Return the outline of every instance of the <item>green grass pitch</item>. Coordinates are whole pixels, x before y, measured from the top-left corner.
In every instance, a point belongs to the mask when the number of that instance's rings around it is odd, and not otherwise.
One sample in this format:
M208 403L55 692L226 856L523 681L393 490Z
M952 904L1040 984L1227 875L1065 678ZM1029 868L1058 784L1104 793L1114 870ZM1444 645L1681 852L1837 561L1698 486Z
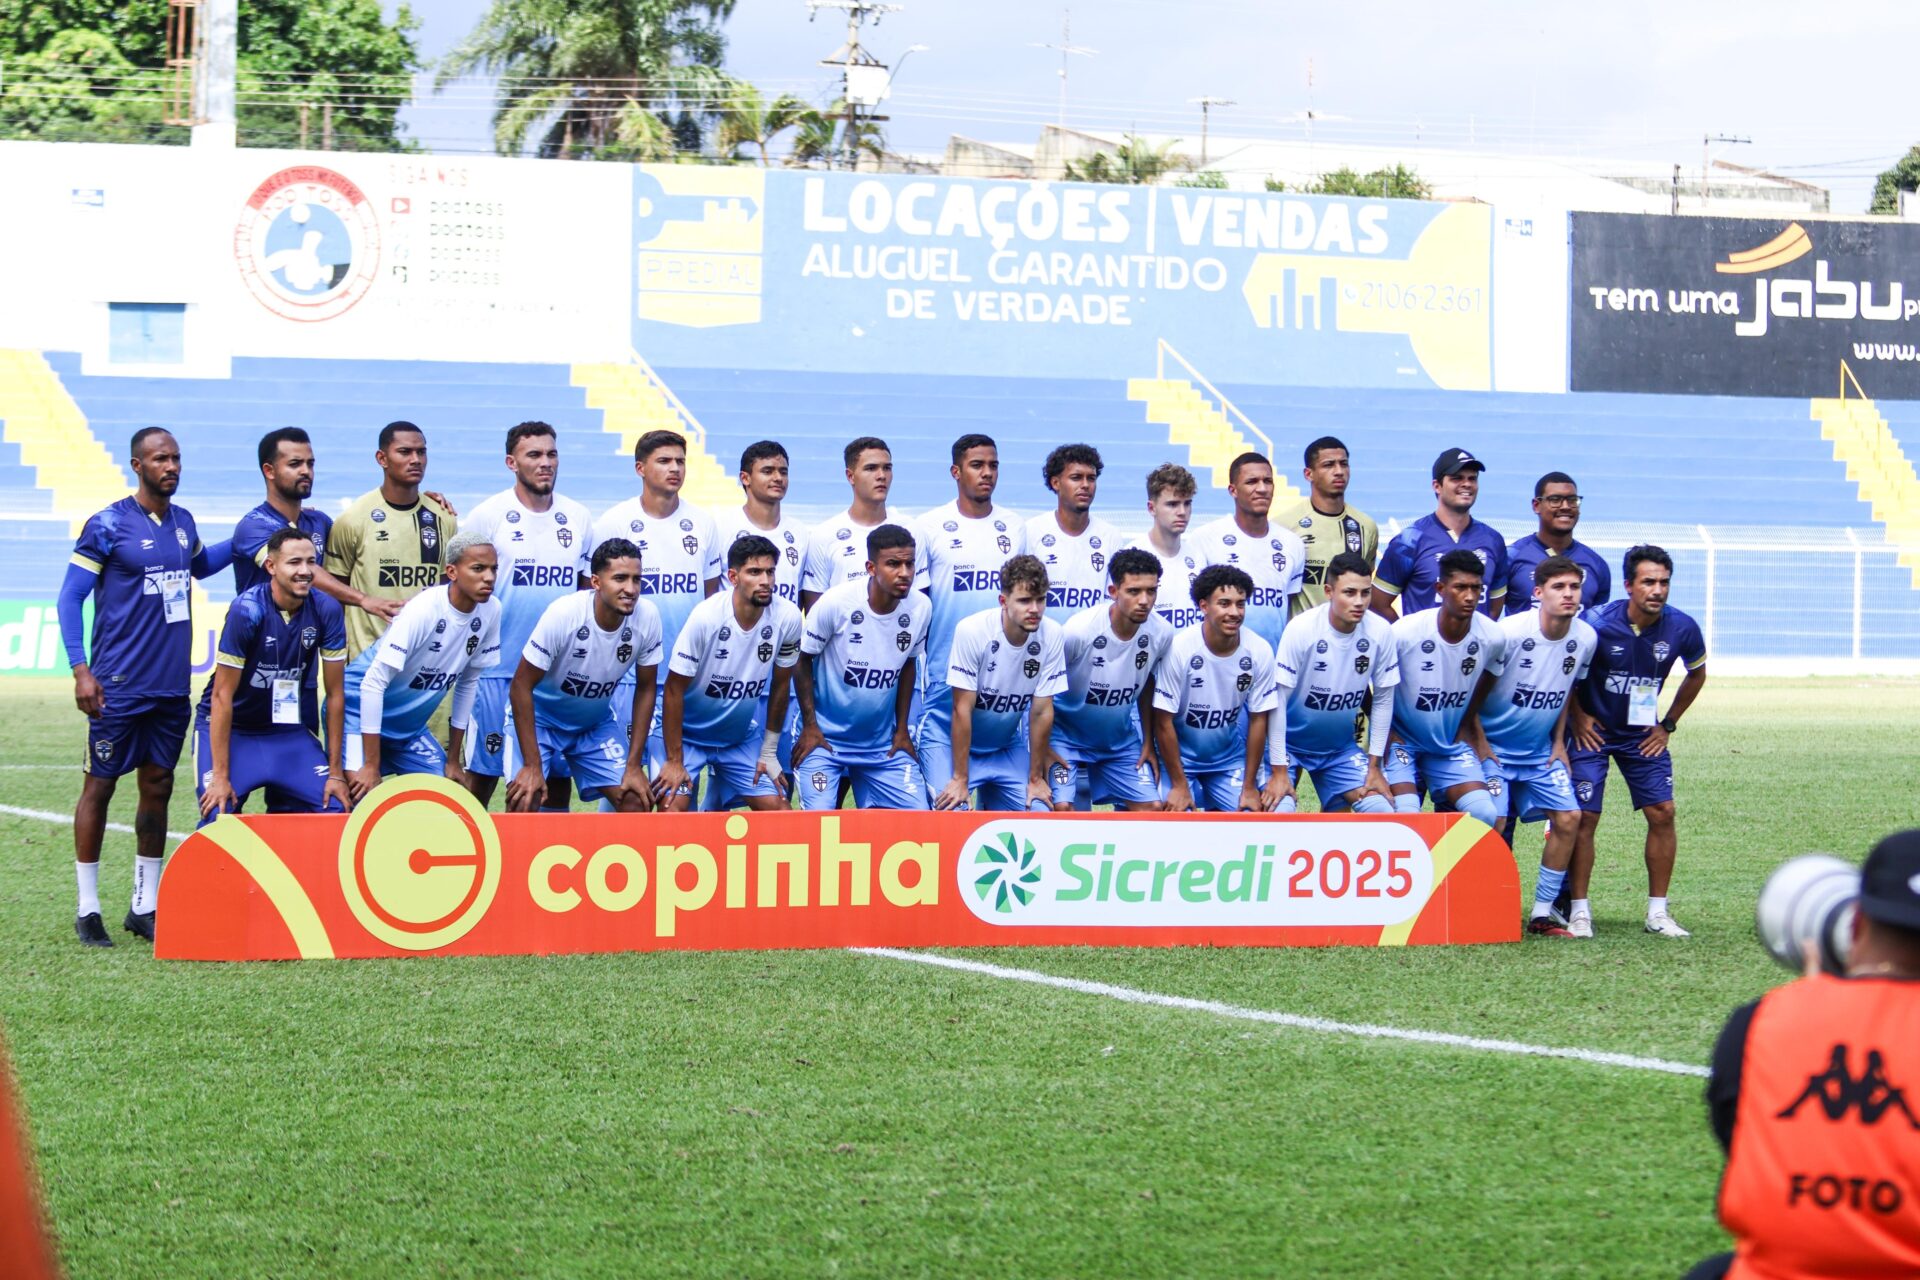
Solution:
M70 830L44 821L0 815L0 1013L64 1257L73 1276L1484 1276L1498 1274L1671 1276L1724 1244L1711 1205L1721 1164L1693 1078L1272 1027L839 952L197 966L157 964L134 939L97 954L73 941ZM1920 681L1719 681L1713 681L1676 740L1682 846L1672 910L1696 936L1678 943L1644 935L1640 826L1616 783L1602 831L1593 942L1392 951L1006 949L968 954L1007 965L1275 1011L1703 1062L1726 1011L1783 979L1752 938L1751 905L1765 874L1786 854L1824 848L1857 859L1879 834L1920 821ZM0 683L0 802L70 812L83 733L64 680ZM111 926L127 905L132 836L109 834L102 884ZM183 771L171 826L190 826L193 796ZM1524 885L1537 858L1537 827L1521 840ZM113 817L130 820L130 784Z

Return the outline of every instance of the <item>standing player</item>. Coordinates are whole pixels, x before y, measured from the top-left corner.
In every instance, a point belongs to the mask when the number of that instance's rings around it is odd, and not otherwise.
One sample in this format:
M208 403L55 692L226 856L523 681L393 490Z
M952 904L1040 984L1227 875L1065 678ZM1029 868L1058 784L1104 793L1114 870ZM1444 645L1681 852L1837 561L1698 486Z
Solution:
M1571 771L1582 814L1570 881L1571 929L1578 937L1592 935L1588 885L1594 858L1594 841L1603 806L1609 758L1621 770L1633 804L1647 822L1645 857L1649 879L1649 901L1645 922L1646 931L1666 937L1690 936L1669 914L1667 896L1678 848L1669 739L1707 680L1704 636L1692 618L1667 604L1673 568L1671 557L1656 545L1630 548L1622 563L1627 598L1607 604L1586 619L1597 633L1596 654L1570 713L1572 741ZM1675 661L1683 662L1688 673L1664 717L1659 714L1659 693Z
M472 790L463 763L464 743L481 674L499 662L499 605L492 597L499 560L489 539L464 531L446 543L446 582L411 599L379 641L350 662L346 672L345 755L349 789L355 804L380 783L383 774L439 773ZM429 731L427 722L452 690L449 740L445 752Z
M1481 669L1498 660L1504 636L1495 623L1477 611L1484 589L1482 560L1471 551L1457 549L1446 553L1438 564L1439 607L1411 613L1391 625L1401 677L1396 687L1389 758L1385 772L1397 812L1419 812L1422 790L1491 826L1500 820L1474 745L1461 742L1459 733Z
M773 593L778 552L770 540L752 534L734 542L726 555L729 590L703 600L690 614L672 650L661 709L646 749L658 808L676 813L690 809L701 770L710 769L707 786L720 792L719 808L731 808L737 801L759 811L788 807L782 788L784 774L777 754L779 730L767 728L785 718L792 670L799 657L802 622L798 609ZM768 709L762 719L762 697Z
M216 665L201 699L195 724L198 795L202 826L224 812L239 812L252 791L264 788L269 812L317 812L350 804L343 766L345 630L343 606L314 589L318 565L317 545L304 530L288 524L272 534L264 548L267 580L242 592L230 605L216 651ZM321 741L316 680L323 666L326 674L325 745Z
M1033 517L1026 523L1025 540L1029 552L1041 560L1048 571L1047 616L1062 624L1086 609L1102 606L1106 603L1106 562L1122 544L1110 524L1089 514L1103 465L1096 449L1086 444L1067 444L1052 449L1043 465L1043 483L1056 494L1056 510Z
M1530 607L1517 607L1497 623L1505 639L1499 655L1489 660L1470 704L1463 736L1482 744L1483 770L1497 806L1524 823L1545 818L1548 828L1528 931L1549 936L1573 936L1553 919L1553 904L1563 888L1577 839L1581 817L1568 766L1566 732L1571 690L1586 675L1597 641L1593 628L1580 620L1582 568L1568 557L1552 556L1536 564ZM1495 829L1505 835L1505 816Z
M332 520L324 511L303 505L313 489L315 464L309 435L301 428L287 427L268 432L258 443L257 456L265 484L265 500L236 521L231 541L232 568L236 595L269 579L265 566L268 541L276 532L291 527L306 533L324 561ZM364 597L327 573L322 565L316 565L312 583L344 603L360 605ZM375 609L397 612L398 605L385 601L373 601Z
M465 528L492 543L500 566L493 595L500 608L500 642L503 655L523 655L534 628L552 602L575 594L588 576L592 518L584 504L555 493L558 465L557 434L548 423L528 420L507 430L505 464L514 477L512 486L482 501L471 513ZM479 801L487 805L506 770L508 692L518 669L504 662L487 669L479 683L464 763ZM566 807L565 784L556 778L554 804Z
M774 544L779 554L775 580L775 595L798 608L800 604L804 555L810 541L807 527L783 514L782 503L789 486L789 460L784 447L777 442L763 439L747 447L741 455L739 478L746 500L741 507L723 509L715 514L718 554L723 557L733 542L745 536L763 536Z
M1273 651L1260 636L1244 626L1252 580L1243 570L1227 565L1212 565L1201 571L1192 586L1191 597L1201 612L1201 621L1176 634L1155 673L1154 720L1159 753L1169 784L1168 811L1256 812L1277 807L1287 790L1284 770L1262 781L1270 714L1279 704L1275 685Z
M1309 496L1275 514L1274 521L1283 527L1296 529L1305 547L1305 567L1302 588L1292 601L1293 617L1326 602L1324 582L1329 562L1340 553L1358 554L1370 567L1374 564L1378 545L1378 526L1368 515L1346 503L1345 496L1351 477L1349 449L1337 438L1325 435L1305 446L1303 475L1308 484Z
M944 726L952 708L946 677L958 625L972 615L994 607L1001 593L1003 562L1025 551L1025 526L1016 513L993 504L999 469L997 446L989 436L971 433L958 438L951 447L951 473L957 488L956 499L922 516L915 531L916 541L927 548L928 590L933 609L927 637L924 703L926 719L938 712ZM937 782L922 753L930 787L944 784L944 777Z
M1396 604L1405 615L1436 607L1441 594L1442 561L1455 550L1467 551L1480 560L1485 584L1478 608L1489 618L1499 618L1508 580L1506 543L1498 532L1471 517L1484 464L1465 450L1451 447L1436 458L1432 468L1432 486L1437 502L1435 514L1414 521L1389 543L1376 570L1373 608L1391 621L1396 618Z
M73 819L78 897L75 931L85 945L110 947L98 897L98 864L109 804L121 775L138 770L133 900L122 927L151 942L174 771L190 724L191 579L208 577L226 566L202 546L192 514L171 502L181 475L181 451L173 435L151 426L132 435L129 464L137 483L135 492L88 518L78 540L58 596L57 613L75 683L75 704L89 720L85 776ZM95 605L90 646L83 646L83 607L90 595Z
M1327 601L1289 621L1276 656L1275 680L1284 701L1284 715L1275 715L1267 756L1274 771L1285 775L1290 793L1302 769L1310 775L1323 812L1393 813L1391 790L1382 768L1392 719L1393 691L1401 678L1390 624L1370 612L1371 567L1358 553L1342 551L1330 560L1322 577ZM1362 721L1368 725L1365 750L1356 745ZM1280 806L1292 812L1291 795Z
M380 430L375 458L383 473L382 485L358 498L333 525L324 557L328 572L365 597L395 602L395 609L441 580L444 549L458 529L453 510L420 489L428 465L425 434L412 422L392 422ZM350 662L373 645L390 623L385 609L371 610L364 606L348 610L346 621Z
M839 584L818 597L807 614L793 683L802 724L791 757L804 809L833 809L848 784L861 808L918 809L927 804L926 788L911 740L911 699L917 661L923 652L930 608L925 598L913 592L917 554L912 534L897 524L885 524L866 534L866 576Z
M1581 516L1581 501L1575 481L1563 471L1548 472L1537 481L1532 507L1539 520L1538 531L1513 542L1509 548L1509 589L1505 599L1505 610L1511 612L1531 608L1537 603L1535 589L1535 566L1553 555L1571 559L1582 572L1581 612L1596 609L1611 599L1611 572L1604 558L1572 536Z
M1151 526L1147 534L1127 545L1154 555L1162 567L1156 609L1175 633L1200 621L1200 611L1192 605L1190 590L1201 566L1193 548L1183 545L1183 535L1190 521L1196 492L1196 481L1187 469L1169 461L1155 468L1146 479Z
M891 453L885 441L871 436L857 438L844 447L843 456L853 500L847 511L816 526L805 550L800 601L802 608L809 611L820 596L837 585L865 577L867 570L867 535L885 523L909 527L911 519L885 503L894 477ZM925 587L926 549L924 540L916 543L916 585Z
M1276 487L1271 462L1261 454L1249 452L1236 456L1229 468L1229 491L1235 503L1234 514L1210 523L1194 533L1194 548L1204 565L1230 565L1246 572L1254 585L1246 604L1245 626L1274 649L1292 612L1291 600L1302 590L1306 554L1303 541L1293 530L1270 523L1268 516Z
M937 810L969 810L972 790L978 788L982 809L1017 811L1051 805L1048 767L1059 759L1051 749L1052 698L1067 689L1061 628L1044 614L1048 580L1044 566L1034 557L1022 554L1008 559L1000 570L999 606L963 618L952 636L945 682L952 696L929 705L919 742L920 760Z
M566 812L565 794L554 789L555 775L573 778L583 799L607 798L619 812L640 812L652 808L651 784L645 769L645 732L652 719L661 654L659 617L652 603L639 596L642 559L629 540L613 538L593 550L590 589L554 599L534 626L509 689L518 766L507 788L510 810ZM629 716L638 729L623 734L610 704L629 671L638 672Z
M1159 811L1161 767L1145 727L1151 725L1154 675L1172 642L1174 631L1154 609L1162 570L1154 555L1129 547L1115 553L1109 565L1108 602L1075 614L1062 629L1067 685L1054 699L1052 746L1063 763L1049 771L1055 810L1089 809L1093 803L1112 803L1131 811Z

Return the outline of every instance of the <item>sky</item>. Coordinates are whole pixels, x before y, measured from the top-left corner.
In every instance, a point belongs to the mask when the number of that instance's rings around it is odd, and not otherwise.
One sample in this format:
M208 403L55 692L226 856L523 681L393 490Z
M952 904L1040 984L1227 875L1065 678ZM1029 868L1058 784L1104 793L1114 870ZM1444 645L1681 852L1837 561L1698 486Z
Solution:
M1300 137L1311 109L1317 136L1388 145L1467 147L1511 153L1680 163L1698 173L1706 134L1750 139L1713 145L1712 156L1830 187L1835 212L1864 211L1875 176L1920 138L1920 117L1909 88L1920 6L1912 0L1859 0L1844 6L1761 0L1622 0L1577 4L1556 0L1378 0L1366 5L1301 4L1291 0L1082 0L1071 6L1071 42L1096 52L1070 58L1066 123L1084 128L1180 135L1184 151L1198 147L1201 95L1234 101L1211 112L1213 137ZM903 8L865 31L868 49L897 67L888 137L892 150L939 153L950 134L1030 144L1058 116L1061 54L1035 45L1060 44L1065 7L1028 0L903 0ZM844 15L826 9L810 24L805 0L741 0L728 24L728 70L763 87L826 101L838 77L818 64L844 37ZM463 83L422 99L402 113L411 135L437 151L491 151L490 97L485 83ZM423 55L435 60L455 45L485 10L476 0L413 0Z

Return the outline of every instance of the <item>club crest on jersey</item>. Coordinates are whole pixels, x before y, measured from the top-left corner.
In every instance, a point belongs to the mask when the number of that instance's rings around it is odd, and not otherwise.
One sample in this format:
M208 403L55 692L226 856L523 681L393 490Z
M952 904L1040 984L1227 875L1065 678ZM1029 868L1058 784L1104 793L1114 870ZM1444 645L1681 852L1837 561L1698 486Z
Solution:
M632 659L634 652L633 645L623 642L616 650L615 656L617 661L622 664L626 664Z
M895 640L897 649L903 653L909 649L912 641L910 632L905 630L895 631Z
M996 539L997 545L1002 554L1010 554L1012 543L1008 537L1001 535Z
M1144 648L1135 650L1134 664L1137 670L1142 670L1148 665L1149 657L1147 652Z
M689 533L681 540L681 544L685 553L690 556L697 554L698 550L698 539Z
M1022 670L1026 678L1033 679L1039 674L1041 663L1035 658L1028 658L1023 663Z
M1104 570L1106 563L1106 559L1102 553L1095 551L1090 557L1090 565L1095 572L1100 572ZM1094 545L1098 545L1096 538Z
M470 657L477 651L479 644L479 638L475 635L470 635L467 639L465 648L466 654Z
M789 565L797 565L799 562L799 554L796 548L789 546L785 550L785 556Z
M556 540L563 549L570 548L574 539L573 531L562 527L556 530L555 534Z
M1245 693L1250 689L1252 682L1251 673L1243 672L1236 677L1235 686L1237 691L1241 693Z
M1366 654L1361 654L1355 657L1354 668L1356 674L1365 674L1368 670L1370 666L1370 659Z
M764 641L758 646L757 652L758 660L763 663L771 661L773 654L773 646L770 642Z
M1361 532L1356 522L1348 522L1346 526L1346 545L1349 552L1359 554L1362 549L1362 541Z
M1570 655L1563 659L1563 674L1571 675L1575 670L1578 662L1574 656Z
M1664 641L1656 641L1652 647L1652 651L1656 662L1665 662L1671 651L1670 645Z
M317 641L317 628L307 627L301 632L301 644L303 648L309 649L313 648Z
M1064 763L1057 763L1049 767L1049 779L1052 786L1057 787L1064 787L1068 782L1071 776L1071 770Z
M1461 672L1463 677L1471 675L1477 665L1477 660L1471 656L1462 660L1461 667Z

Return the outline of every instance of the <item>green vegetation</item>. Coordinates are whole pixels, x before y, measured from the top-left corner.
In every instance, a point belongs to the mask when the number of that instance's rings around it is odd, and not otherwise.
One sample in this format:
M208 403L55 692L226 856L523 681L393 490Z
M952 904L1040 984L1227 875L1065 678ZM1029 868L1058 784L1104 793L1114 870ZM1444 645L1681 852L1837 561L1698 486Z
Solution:
M1390 168L1383 168L1361 174L1346 166L1321 175L1313 183L1292 189L1304 194L1374 198L1423 200L1432 198L1432 187L1403 163ZM1284 182L1269 176L1264 185L1269 192L1281 192L1290 190Z

